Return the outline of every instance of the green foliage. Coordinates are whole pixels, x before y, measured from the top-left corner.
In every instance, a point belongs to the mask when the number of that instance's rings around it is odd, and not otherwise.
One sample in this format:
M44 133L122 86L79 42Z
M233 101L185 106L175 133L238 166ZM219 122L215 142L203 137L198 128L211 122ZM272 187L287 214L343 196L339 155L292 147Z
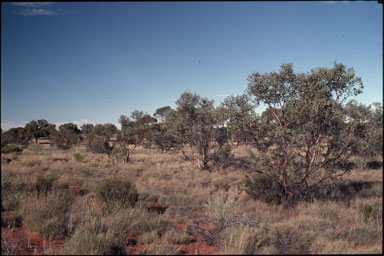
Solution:
M254 139L253 131L256 125L257 115L254 110L255 106L251 104L249 96L245 94L242 95L230 96L224 99L224 100L218 108L218 112L220 119L223 124L225 123L229 133L232 141L237 143L237 145L242 144L246 144Z
M153 144L154 144L163 152L161 153L167 152L173 148L177 148L178 144L177 145L177 140L174 135L167 131L167 128L164 126L160 126L159 128L153 131L151 139Z
M48 123L46 120L42 119L41 120L37 120L37 122L34 120L33 120L25 125L25 128L30 135L34 138L36 143L37 143L38 138L43 137L49 137L52 133L56 131L55 129L55 125L53 124Z
M113 149L113 145L110 141L113 135L115 135L118 131L116 126L108 123L109 124L96 124L92 130L92 132L90 132L85 135L86 145L87 149L92 152L95 153L103 153L109 155L111 154Z
M93 131L94 125L92 124L83 124L81 127L81 133L84 135L91 133Z
M2 210L11 211L17 210L19 208L20 204L20 200L32 191L32 187L27 184L23 184L18 182L13 174L2 174L1 177L1 199L2 205L1 203Z
M268 107L257 123L254 133L257 139L253 141L259 153L255 156L256 164L254 170L257 176L254 180L247 183L250 187L259 191L257 187L262 186L258 180L267 179L269 184L274 188L279 201L293 202L318 188L328 180L332 181L341 176L348 170L343 164L355 151L357 140L353 134L355 128L353 124L346 122L346 112L343 107L343 103L349 96L361 93L362 85L361 78L355 77L353 69L346 70L344 65L335 63L333 69L321 68L313 69L308 73L293 73L292 64L283 64L278 72L272 72L264 74L254 73L249 76L248 93L258 105L261 101ZM276 201L267 196L266 200Z
M371 105L367 106L362 104L358 104L356 100L352 100L346 104L345 109L347 113L348 121L350 123L354 126L354 135L357 141L356 150L356 155L367 157L368 156L375 156L382 153L383 143L383 108L381 104L376 102Z
M96 189L96 197L102 209L107 213L109 213L121 208L134 207L138 199L138 193L135 185L129 181L117 179L116 178L112 178L101 181L98 185Z
M2 148L9 144L26 145L28 145L29 142L31 138L32 138L30 133L24 128L20 127L16 128L12 128L5 132L1 134L1 146Z
M228 144L224 146L217 148L211 156L211 158L212 164L215 169L225 169L230 166L230 165L235 163L235 158L233 153L232 155L232 150L230 146Z
M26 147L22 145L8 144L9 145L2 146L1 149L1 153L5 154L14 153L18 153L20 154Z
M252 198L256 200L260 200L264 202L274 204L278 204L282 203L282 201L287 199L287 197L284 193L283 187L278 183L276 178L261 173L257 173L252 176L245 179L245 190Z
M51 132L51 139L56 146L61 149L68 149L76 145L80 142L80 131L75 124L71 123L67 123L60 126L59 127L59 131Z
M200 169L210 169L209 163L210 159L210 151L215 134L214 130L218 123L218 118L215 112L215 109L213 105L213 101L209 100L206 98L202 98L198 95L185 91L176 102L177 108L175 112L170 110L166 112L166 120L165 124L168 132L174 136L183 154L187 160L192 160L196 157L192 154L188 156L184 150L184 146L188 146L192 149L196 151L198 165Z

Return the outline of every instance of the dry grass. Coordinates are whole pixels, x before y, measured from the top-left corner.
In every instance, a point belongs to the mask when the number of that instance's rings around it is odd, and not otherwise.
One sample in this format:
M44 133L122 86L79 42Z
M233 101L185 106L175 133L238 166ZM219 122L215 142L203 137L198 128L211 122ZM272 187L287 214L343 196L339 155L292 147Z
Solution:
M243 190L244 169L232 166L223 171L202 171L197 168L195 162L184 161L181 154L173 153L160 154L157 150L139 147L133 154L130 163L114 163L105 155L86 152L84 148L78 147L64 151L32 144L20 154L1 154L2 206L2 219L11 218L3 222L3 226L8 225L17 218L21 225L31 231L36 231L49 238L66 238L64 253L75 254L119 253L126 246L128 237L137 237L137 244L146 244L143 254L178 254L177 248L181 245L191 242L191 237L215 246L219 254L269 254L292 253L333 254L382 253L382 190L383 174L382 169L357 168L353 170L345 177L346 181L365 183L364 188L353 194L350 200L319 201L312 203L301 203L291 209L287 209L252 200ZM123 208L107 213L102 211L97 201L97 184L109 178L131 181L136 187L139 194L139 200L133 208ZM52 192L38 195L32 188L38 176L45 177L53 176ZM236 157L247 158L249 148L244 146L232 149ZM60 195L71 191L74 199L66 206L59 204L64 202ZM8 239L5 254L18 249L9 244L12 240ZM67 211L59 210L67 207ZM183 225L181 229L176 227Z

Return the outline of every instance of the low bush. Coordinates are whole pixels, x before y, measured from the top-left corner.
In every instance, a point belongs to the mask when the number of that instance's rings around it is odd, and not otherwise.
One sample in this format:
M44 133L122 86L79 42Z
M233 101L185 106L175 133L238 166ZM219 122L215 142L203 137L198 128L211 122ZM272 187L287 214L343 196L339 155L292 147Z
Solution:
M291 223L287 222L283 222L272 225L270 229L269 234L271 241L270 241L273 246L278 254L286 253L290 254L307 253L311 247L314 238L313 234L307 231L302 230Z
M243 226L241 227L231 227L226 230L226 235L224 241L225 248L231 252L234 252L242 254L251 255L260 254L264 247L268 246L270 242L267 231L264 227L260 227L256 228L256 227Z
M165 233L163 237L165 241L169 244L187 244L191 242L191 237L185 229L180 229L182 230L176 229L170 229Z
M137 191L136 186L129 181L125 180L121 180L116 178L107 179L102 181L97 185L96 192L96 197L98 201L100 206L104 212L109 213L117 209L130 207L134 207L137 201L139 196Z
M1 147L1 153L3 154L16 153L20 153L27 147L22 145L9 144Z
M111 239L109 239L102 235L97 235L93 233L88 233L85 232L81 233L75 233L65 244L64 249L64 253L70 255L124 255L124 248L120 246L115 242Z
M282 188L280 184L274 181L275 179L266 175L256 173L253 177L248 177L245 181L245 190L247 194L251 196L252 199L261 201L272 204L281 204L284 198L282 196Z
M226 146L220 147L211 155L211 159L213 167L216 170L225 169L230 166L230 165L235 163L235 158L233 153L232 155L232 151L230 146L228 145L224 145Z
M48 239L64 239L68 233L68 226L69 214L68 214L75 199L75 195L70 191L57 191L46 194L48 196L40 197L31 197L24 199L22 212L23 222L23 226L30 231L38 232L44 237Z
M38 194L45 194L45 195L52 190L53 183L55 179L56 178L50 175L46 175L48 176L37 176L34 185L34 187Z
M76 153L75 152L74 157L77 162L81 162L85 159L84 158L80 153Z
M380 223L382 223L382 217L383 211L382 206L382 202L371 202L373 203L365 202L360 202L358 205L358 211L364 220L364 221L368 221L371 220L376 221Z
M159 237L158 232L155 230L147 232L146 232L140 235L139 240L138 238L137 243L142 244L150 244L156 241Z

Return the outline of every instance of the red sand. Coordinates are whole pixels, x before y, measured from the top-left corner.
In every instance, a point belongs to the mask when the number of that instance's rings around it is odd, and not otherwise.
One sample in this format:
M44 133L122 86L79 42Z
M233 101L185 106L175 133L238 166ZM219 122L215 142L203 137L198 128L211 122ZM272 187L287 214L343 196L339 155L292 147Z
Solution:
M2 249L2 253L13 248L17 249L16 254L21 255L29 254L30 255L39 255L45 252L52 254L57 254L63 249L64 243L62 240L47 240L41 237L38 233L34 232L30 232L22 228L17 227L15 228L2 228L2 244L1 242Z

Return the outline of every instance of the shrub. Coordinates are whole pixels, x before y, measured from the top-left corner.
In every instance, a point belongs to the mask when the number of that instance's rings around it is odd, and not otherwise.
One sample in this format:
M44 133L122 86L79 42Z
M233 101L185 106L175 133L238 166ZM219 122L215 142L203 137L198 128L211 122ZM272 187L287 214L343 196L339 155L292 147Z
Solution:
M81 162L85 159L84 158L81 154L77 153L75 153L74 156L77 162Z
M76 233L65 243L64 252L65 254L76 255L122 255L124 252L123 248L115 243L112 239L108 239L104 236L100 235L97 235L93 233L87 233Z
M272 226L269 233L270 235L271 243L278 253L293 253L291 254L300 253L307 253L311 246L314 239L312 233L307 232L296 227L287 221L282 223L278 223Z
M74 194L70 191L62 191L49 193L46 197L30 197L25 199L23 203L22 215L23 219L23 225L30 231L37 232L47 239L64 239L68 233L68 227L69 214L68 214L75 199Z
M220 147L212 154L211 159L214 169L224 169L226 168L235 162L234 154L232 154L232 152L231 147L227 144L226 146Z
M159 233L155 230L147 232L146 232L142 234L139 238L137 242L141 244L150 244L154 242L159 238L158 234Z
M244 227L232 227L226 230L226 236L224 241L225 245L230 251L242 254L251 255L260 254L263 248L269 245L270 242L267 231L264 227L257 228L253 227L246 226Z
M232 191L228 193L222 192L217 194L209 197L206 204L204 206L205 214L208 218L211 223L215 224L217 231L219 232L222 230L233 220L237 213L236 209L239 209L239 204L235 197L235 191Z
M1 149L1 153L5 154L12 153L20 153L27 147L20 145L8 144L10 145L2 146Z
M358 205L358 211L364 220L365 221L373 220L378 222L381 223L382 223L382 203L380 202L367 203L365 202L360 202Z
M46 195L49 191L51 191L53 183L55 178L52 176L48 175L46 176L37 176L36 179L34 186L34 187L38 194L43 193Z
M164 237L165 241L169 244L187 244L191 242L191 238L187 231L184 229L180 230L173 229L169 230L164 234Z
M27 193L31 192L32 189L30 184L25 184L19 183L14 179L12 174L2 174L1 177L1 194L2 206L2 210L10 211L17 210L20 205L20 201Z
M282 201L282 195L283 195L282 191L283 189L281 185L275 181L275 179L271 177L264 174L256 174L252 177L248 177L245 181L245 189L246 193L250 195L254 200L260 200L267 203L276 204L280 204Z
M117 209L121 208L134 207L134 206L138 200L138 193L135 185L128 181L124 180L120 180L116 178L106 179L99 183L96 189L96 197L102 209L106 212L111 212Z

